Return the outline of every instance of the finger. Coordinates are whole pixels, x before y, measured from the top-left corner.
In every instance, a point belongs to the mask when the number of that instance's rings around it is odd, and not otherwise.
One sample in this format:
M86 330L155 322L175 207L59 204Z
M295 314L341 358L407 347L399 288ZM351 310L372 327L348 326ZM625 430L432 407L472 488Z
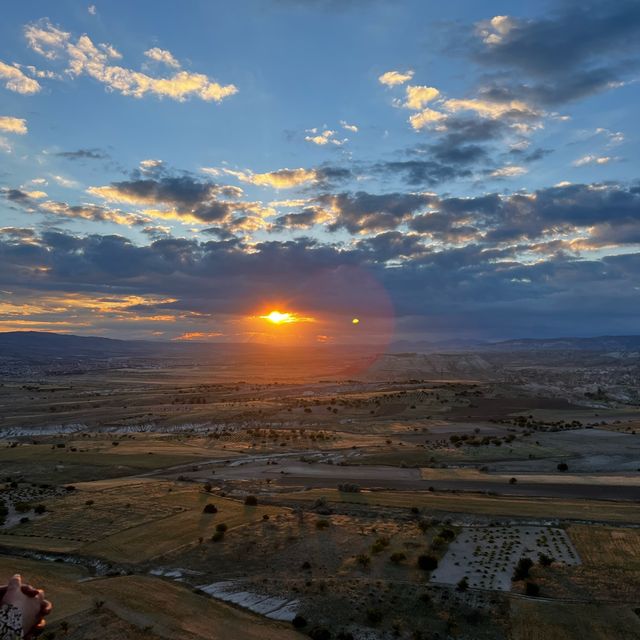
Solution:
M20 574L15 574L9 581L7 586L9 591L10 590L16 590L20 589L22 585L22 581L21 576Z
M21 588L23 593L26 595L30 597L35 597L38 593L39 590L27 584L23 584Z
M50 614L52 610L53 606L51 602L46 600L41 604L40 615L42 616L46 616Z

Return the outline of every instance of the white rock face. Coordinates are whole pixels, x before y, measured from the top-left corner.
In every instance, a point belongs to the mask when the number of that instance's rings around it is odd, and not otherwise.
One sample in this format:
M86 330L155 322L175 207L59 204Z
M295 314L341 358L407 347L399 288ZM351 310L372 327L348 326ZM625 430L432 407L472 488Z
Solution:
M290 621L295 617L299 606L299 601L261 594L243 590L242 582L233 580L213 583L208 585L202 585L198 588L215 598L232 603L275 620Z

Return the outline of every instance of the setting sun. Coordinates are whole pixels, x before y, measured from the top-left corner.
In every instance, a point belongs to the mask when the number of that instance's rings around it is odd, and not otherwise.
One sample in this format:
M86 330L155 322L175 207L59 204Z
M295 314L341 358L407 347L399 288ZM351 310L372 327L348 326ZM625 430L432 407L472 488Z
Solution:
M293 314L288 312L282 313L276 310L274 310L268 314L260 316L261 318L266 320L274 324L281 324L297 322L298 318Z

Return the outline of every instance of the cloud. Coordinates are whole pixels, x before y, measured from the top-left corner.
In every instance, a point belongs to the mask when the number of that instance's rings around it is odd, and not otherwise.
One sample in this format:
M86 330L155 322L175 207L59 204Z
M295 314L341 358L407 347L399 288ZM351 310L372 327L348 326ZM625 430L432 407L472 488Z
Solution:
M305 140L314 144L321 146L329 144L340 146L344 144L347 140L346 138L341 140L335 137L336 131L327 129L321 130L317 128L312 128L305 131L310 135L305 136Z
M557 4L555 10L539 18L518 18L507 16L497 16L476 25L475 35L480 41L478 46L470 45L475 59L479 63L501 70L492 82L492 90L505 96L518 97L542 106L559 105L618 86L629 76L633 76L637 68L640 37L640 5L634 0L619 0L613 3L604 3L592 0L582 2L563 2Z
M408 81L412 79L414 75L414 71L410 70L404 72L394 71L390 71L386 72L379 76L378 80L382 84L391 87L403 84Z
M27 134L27 124L25 119L8 116L0 116L0 131L22 135Z
M427 108L409 117L409 121L414 130L419 130L434 125L436 125L446 119L446 115L442 113L429 108Z
M318 196L317 202L334 216L333 221L327 226L331 232L343 228L353 234L366 233L394 229L416 212L432 202L432 196L421 194L390 193L384 194L372 194L362 191L353 194L345 193Z
M286 189L295 187L307 183L317 182L321 177L320 173L313 169L306 169L302 168L292 169L285 168L280 170L264 173L253 173L249 171L236 171L228 169L223 169L224 172L235 177L244 182L260 186L270 187L276 189Z
M91 15L96 15L97 13L97 9L95 5L89 5L87 9L88 13Z
M416 110L420 110L428 103L439 97L440 91L433 87L421 85L410 85L406 87L406 100L403 106L410 109Z
M265 227L263 218L275 215L276 211L257 202L234 200L241 192L237 187L196 180L188 176L161 175L153 177L116 182L107 185L90 187L86 192L107 201L126 204L148 206L140 212L146 217L195 223L208 223L217 222L231 225L238 229L247 230Z
M237 93L238 88L234 84L222 85L203 74L179 70L169 77L153 77L141 72L113 64L112 60L122 57L110 44L96 44L86 35L81 35L74 43L70 33L63 31L45 20L25 26L25 36L30 47L39 54L50 60L63 59L67 64L66 73L72 77L86 75L106 85L109 90L116 91L123 95L140 98L148 94L169 98L181 102L191 97L196 97L206 101L220 102L224 99Z
M528 173L528 169L524 167L515 165L509 165L507 166L501 167L491 172L491 177L496 178L507 178L520 176Z
M600 165L604 165L609 163L615 159L610 156L599 156L591 154L582 157L576 160L572 163L574 167L579 167L592 164Z
M41 85L34 79L26 75L21 69L16 66L12 66L0 61L0 79L5 80L5 87L11 91L25 95L31 95L37 93L41 90Z
M170 67L178 69L181 67L180 63L178 62L170 51L161 49L157 47L144 51L144 55L152 60L162 63Z
M518 119L527 118L531 119L539 117L541 113L528 104L521 100L511 100L503 102L483 99L449 99L444 101L443 105L447 110L452 112L465 111L471 111L484 118L497 119L507 116Z
M104 159L108 158L108 154L100 149L93 148L89 149L80 149L73 151L56 152L54 155L71 160L89 159L94 160Z
M344 120L340 120L340 124L344 129L354 133L357 133L359 130L358 126L354 124L350 124Z

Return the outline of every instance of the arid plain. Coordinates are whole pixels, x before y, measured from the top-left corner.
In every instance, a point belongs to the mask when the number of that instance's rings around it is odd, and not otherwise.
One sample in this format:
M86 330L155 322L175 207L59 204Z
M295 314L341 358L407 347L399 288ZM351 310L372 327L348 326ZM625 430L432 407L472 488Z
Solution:
M362 364L359 352L345 365L344 358L249 356L234 362L125 358L105 364L51 371L33 361L20 376L4 376L0 388L0 457L4 522L0 532L1 564L5 574L17 569L44 586L57 605L44 637L93 638L295 638L500 638L517 640L640 637L640 413L628 361L598 353L557 356L555 367L541 354L507 351L496 354L388 354Z

